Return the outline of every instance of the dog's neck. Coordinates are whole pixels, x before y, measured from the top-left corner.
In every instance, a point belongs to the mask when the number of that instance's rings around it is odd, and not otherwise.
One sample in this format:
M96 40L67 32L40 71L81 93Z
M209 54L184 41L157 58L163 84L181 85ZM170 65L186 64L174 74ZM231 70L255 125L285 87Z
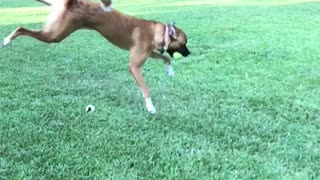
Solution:
M163 35L161 44L161 48L157 50L162 54L167 50L168 50L169 44L170 46L171 40L169 30L169 29L168 25L164 25L163 30Z

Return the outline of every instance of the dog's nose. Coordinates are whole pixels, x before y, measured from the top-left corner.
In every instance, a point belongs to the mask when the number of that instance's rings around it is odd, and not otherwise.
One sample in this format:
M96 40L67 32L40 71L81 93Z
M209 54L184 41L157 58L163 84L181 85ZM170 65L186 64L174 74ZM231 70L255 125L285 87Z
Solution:
M185 57L189 56L191 53L187 48L182 55Z

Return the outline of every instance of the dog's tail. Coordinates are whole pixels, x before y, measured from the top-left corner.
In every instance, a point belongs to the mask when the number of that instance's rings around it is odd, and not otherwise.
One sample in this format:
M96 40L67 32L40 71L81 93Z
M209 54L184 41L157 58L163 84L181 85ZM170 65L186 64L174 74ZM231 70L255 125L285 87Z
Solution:
M112 10L111 6L112 4L112 0L101 0L101 6L104 11L109 12Z

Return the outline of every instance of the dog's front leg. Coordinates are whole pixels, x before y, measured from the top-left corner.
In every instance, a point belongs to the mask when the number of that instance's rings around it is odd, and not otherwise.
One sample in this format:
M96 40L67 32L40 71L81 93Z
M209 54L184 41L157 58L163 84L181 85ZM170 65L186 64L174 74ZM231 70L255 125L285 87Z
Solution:
M174 77L175 74L174 73L173 67L172 66L170 57L160 54L156 52L152 52L151 57L156 59L160 59L164 61L166 65L166 69L167 73L169 76L170 77Z
M144 96L147 110L152 114L156 114L156 110L152 102L148 88L145 82L144 81L141 71L143 65L147 57L146 55L141 55L143 54L136 51L131 51L131 57L129 66L129 70L135 79Z

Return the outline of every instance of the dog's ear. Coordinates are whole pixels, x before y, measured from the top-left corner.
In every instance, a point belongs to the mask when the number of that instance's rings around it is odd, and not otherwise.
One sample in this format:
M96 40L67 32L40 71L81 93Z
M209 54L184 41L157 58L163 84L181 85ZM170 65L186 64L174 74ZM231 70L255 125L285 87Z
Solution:
M172 23L168 24L169 31L169 35L175 39L177 39L177 35L175 27L174 28L175 22L170 22Z

